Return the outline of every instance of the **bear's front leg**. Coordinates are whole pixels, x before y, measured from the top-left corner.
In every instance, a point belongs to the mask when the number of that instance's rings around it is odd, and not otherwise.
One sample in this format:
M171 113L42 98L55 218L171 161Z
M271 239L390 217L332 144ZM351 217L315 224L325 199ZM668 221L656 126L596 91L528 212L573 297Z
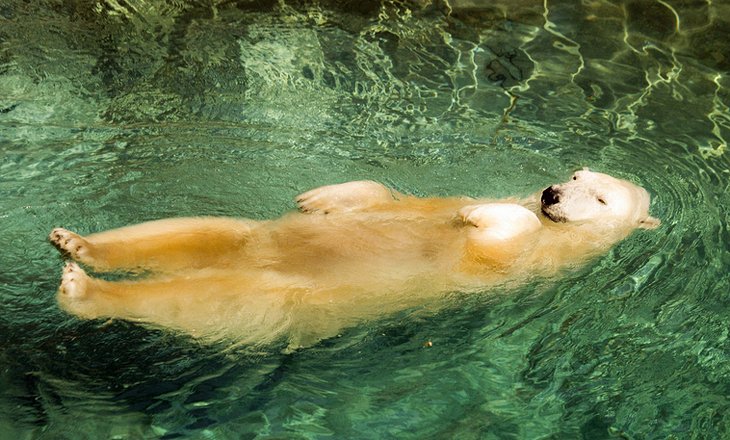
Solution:
M326 214L366 209L375 206L395 201L399 197L398 193L374 181L353 181L340 184L319 187L299 195L296 199L298 207L302 212L309 213L316 212Z
M541 229L542 224L535 214L522 206L511 203L488 203L490 204L471 205L461 208L458 212L459 217L468 228L467 247L467 257L481 263L488 263L494 266L501 267L507 266L522 254L530 242L533 233Z

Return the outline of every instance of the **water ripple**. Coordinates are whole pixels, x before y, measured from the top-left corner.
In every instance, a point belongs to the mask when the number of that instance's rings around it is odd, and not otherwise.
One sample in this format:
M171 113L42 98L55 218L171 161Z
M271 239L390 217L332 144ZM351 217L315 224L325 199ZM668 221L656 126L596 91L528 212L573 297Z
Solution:
M516 438L727 437L728 347L730 199L727 15L717 2L436 2L161 2L137 0L68 4L8 0L0 6L0 218L3 272L0 276L0 369L2 433L133 438L280 436L363 438L418 438L508 436ZM371 177L413 194L492 196L528 194L586 165L645 186L652 195L651 213L663 221L657 230L639 231L585 269L509 292L487 292L469 297L455 293L439 304L372 321L306 350L282 355L280 347L205 347L188 338L120 322L80 322L60 312L53 300L61 262L44 237L58 223L86 232L167 216L212 214L270 218L292 208L293 195L317 185Z

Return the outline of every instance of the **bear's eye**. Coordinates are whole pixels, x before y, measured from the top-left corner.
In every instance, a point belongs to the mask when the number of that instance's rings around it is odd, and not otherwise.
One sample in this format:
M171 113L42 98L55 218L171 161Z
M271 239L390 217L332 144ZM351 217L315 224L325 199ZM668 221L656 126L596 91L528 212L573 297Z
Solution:
M572 180L577 180L578 178L577 174L575 175L573 175Z
M599 197L598 196L597 201L603 205L607 205L607 202L601 197Z

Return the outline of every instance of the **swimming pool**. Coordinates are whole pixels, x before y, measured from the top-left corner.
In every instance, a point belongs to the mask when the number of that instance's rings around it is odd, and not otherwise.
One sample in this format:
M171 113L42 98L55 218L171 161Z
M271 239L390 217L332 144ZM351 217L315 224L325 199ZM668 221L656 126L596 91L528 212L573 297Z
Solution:
M439 2L202 2L196 5L162 1L34 2L8 0L0 8L0 258L0 438L144 438L557 438L722 438L730 436L730 325L729 179L728 6L725 2ZM54 300L62 262L45 238L52 227L65 226L85 233L163 217L206 214L270 218L294 208L293 196L318 185L368 177L417 195L503 196L529 193L565 178L582 165L642 184L653 194L652 213L664 222L658 230L636 233L582 271L517 289L466 296L455 292L436 307L427 306L373 319L310 348L286 353L285 343L261 346L205 345L186 337L125 322L82 322L62 313Z

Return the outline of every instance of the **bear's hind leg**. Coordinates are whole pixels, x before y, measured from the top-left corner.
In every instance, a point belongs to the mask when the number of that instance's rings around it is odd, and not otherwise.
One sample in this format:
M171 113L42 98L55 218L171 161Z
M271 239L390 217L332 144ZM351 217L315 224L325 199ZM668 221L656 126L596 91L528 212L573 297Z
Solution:
M191 335L215 339L232 337L243 342L273 340L289 327L292 309L310 289L306 280L281 275L276 272L204 269L180 275L163 275L155 277L130 280L108 281L88 276L76 263L69 262L64 269L57 297L60 307L67 312L82 319L94 319L103 318L128 320L182 331Z
M199 218L179 218L154 221L93 234L84 237L62 228L55 228L48 238L62 253L77 261L100 271L127 270L159 270L164 271L190 269L211 266L223 266L237 262L241 257L240 252L249 238L254 223L250 221L225 218L203 217Z

